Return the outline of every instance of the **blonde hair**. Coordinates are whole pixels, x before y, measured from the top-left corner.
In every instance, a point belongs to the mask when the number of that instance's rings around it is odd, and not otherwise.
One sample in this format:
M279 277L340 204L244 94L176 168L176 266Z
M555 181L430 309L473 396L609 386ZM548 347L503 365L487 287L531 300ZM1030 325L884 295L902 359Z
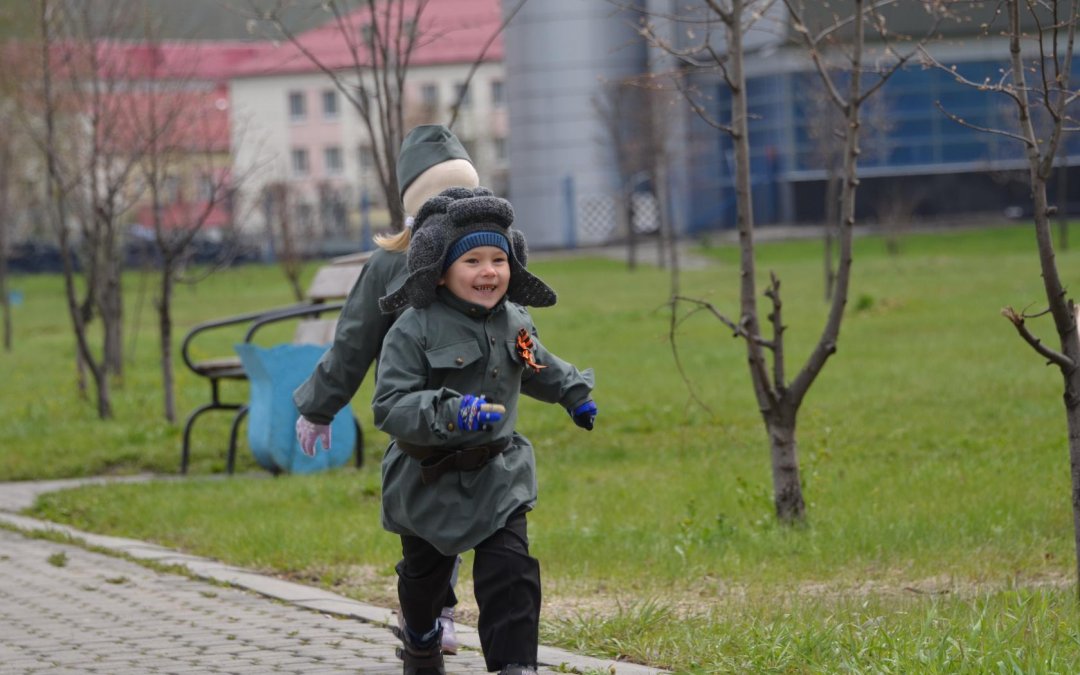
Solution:
M404 227L402 231L394 234L378 234L373 237L374 243L382 249L391 252L404 252L408 249L411 239L411 227Z

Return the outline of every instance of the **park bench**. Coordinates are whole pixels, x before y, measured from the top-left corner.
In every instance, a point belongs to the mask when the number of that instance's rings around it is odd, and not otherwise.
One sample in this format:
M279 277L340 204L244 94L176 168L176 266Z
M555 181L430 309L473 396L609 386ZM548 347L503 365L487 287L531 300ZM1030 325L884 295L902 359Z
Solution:
M337 321L336 316L344 306L344 299L355 284L370 253L361 253L335 259L318 270L306 292L304 301L291 305L216 319L198 324L187 333L182 344L181 353L184 363L196 375L207 380L210 386L210 401L195 408L187 418L183 434L180 473L186 474L190 460L191 433L197 419L207 412L221 410L233 412L227 456L227 473L234 473L238 431L249 410L248 402L222 401L221 382L225 380L244 381L249 378L238 355L224 355L207 358L194 358L191 349L197 337L219 329L241 330L246 326L243 342L252 344L257 333L267 326L287 321L296 321L292 345L324 345L332 343ZM361 429L356 424L355 463L358 468L363 460Z

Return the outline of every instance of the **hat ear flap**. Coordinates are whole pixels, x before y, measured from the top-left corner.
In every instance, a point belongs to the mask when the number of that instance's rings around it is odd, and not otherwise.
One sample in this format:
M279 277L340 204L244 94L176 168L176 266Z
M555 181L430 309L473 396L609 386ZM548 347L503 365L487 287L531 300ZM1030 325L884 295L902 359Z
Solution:
M527 245L524 235L520 230L510 228L508 232L512 252L514 256L523 267L527 265L528 252Z
M408 307L425 308L435 301L435 290L441 275L436 266L429 266L410 275L399 289L392 293L379 299L378 303L381 312L385 314L397 312Z

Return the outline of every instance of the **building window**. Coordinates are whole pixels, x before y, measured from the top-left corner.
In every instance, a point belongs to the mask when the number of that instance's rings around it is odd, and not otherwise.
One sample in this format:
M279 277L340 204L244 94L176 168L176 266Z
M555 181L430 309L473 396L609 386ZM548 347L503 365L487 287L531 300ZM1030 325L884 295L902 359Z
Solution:
M309 174L310 170L310 162L308 150L301 148L294 148L291 152L291 161L292 171L295 176L305 176Z
M336 119L339 115L339 104L338 91L331 89L322 91L322 101L323 115L324 119Z
M494 147L496 160L500 162L506 162L508 153L507 150L507 142L505 137L498 137L494 139Z
M200 202L209 202L214 198L217 188L212 174L203 172L198 174L196 181L196 187L197 197Z
M327 174L334 175L340 175L344 170L341 148L337 146L324 147L324 163Z
M496 108L500 108L505 106L505 90L503 81L499 80L493 80L490 85L491 87L491 96L492 106Z
M288 94L289 116L292 121L300 121L305 119L307 114L306 107L306 100L303 92L299 92L293 91Z
M460 107L465 108L471 106L471 91L466 83L458 83L455 88L455 99L460 101Z
M424 106L433 109L438 107L439 101L439 93L437 84L428 83L421 86L421 99Z
M310 229L313 223L314 217L314 207L309 203L301 202L295 205L295 222L298 227L304 229Z
M363 172L374 168L374 157L371 148L362 145L357 148L358 165Z
M166 174L162 186L161 191L163 195L163 201L168 204L175 203L181 201L181 182L178 176L171 174Z

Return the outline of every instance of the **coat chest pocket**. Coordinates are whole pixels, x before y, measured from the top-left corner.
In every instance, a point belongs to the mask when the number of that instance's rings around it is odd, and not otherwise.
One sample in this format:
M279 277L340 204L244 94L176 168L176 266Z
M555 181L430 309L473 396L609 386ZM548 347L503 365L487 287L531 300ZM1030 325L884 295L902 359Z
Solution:
M469 340L438 347L428 350L425 353L429 364L432 369L440 369L459 370L467 367L478 361L483 356L479 346L474 340Z

